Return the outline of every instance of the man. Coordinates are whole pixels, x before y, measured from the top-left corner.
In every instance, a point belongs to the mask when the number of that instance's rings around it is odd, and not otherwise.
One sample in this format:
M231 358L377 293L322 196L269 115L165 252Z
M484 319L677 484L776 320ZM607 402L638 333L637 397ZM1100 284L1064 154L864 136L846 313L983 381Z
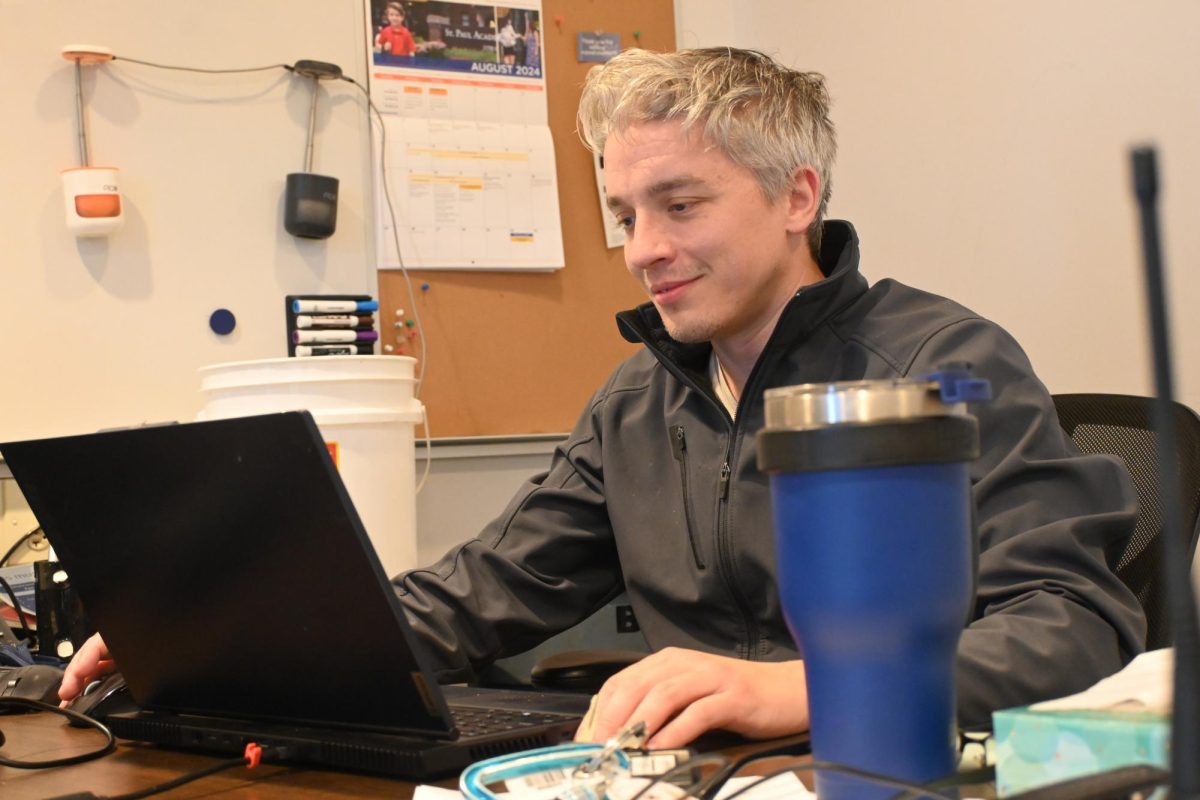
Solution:
M1129 478L1112 458L1078 456L1057 424L1052 402L1018 345L1003 330L959 305L885 279L870 288L858 271L858 238L849 223L825 220L835 144L823 79L785 68L760 54L723 48L664 54L630 50L590 73L578 113L582 138L604 157L609 205L626 234L626 266L653 301L617 317L622 335L646 347L614 370L544 474L526 483L501 517L429 569L409 572L394 581L405 607L448 677L523 650L582 619L625 588L653 654L609 680L599 695L594 739L603 740L628 721L645 720L654 746L678 746L715 727L763 737L801 731L808 725L803 663L786 629L776 590L771 514L766 478L756 470L753 435L761 425L764 389L808 382L921 376L950 361L973 363L975 375L990 380L996 399L979 407L982 455L971 467L981 549L974 621L963 632L959 653L958 706L962 724L986 722L991 711L1077 690L1116 670L1143 646L1145 628L1137 603L1106 565L1105 553L1129 536L1136 514ZM73 661L63 685L64 697L76 692L106 654L95 639Z

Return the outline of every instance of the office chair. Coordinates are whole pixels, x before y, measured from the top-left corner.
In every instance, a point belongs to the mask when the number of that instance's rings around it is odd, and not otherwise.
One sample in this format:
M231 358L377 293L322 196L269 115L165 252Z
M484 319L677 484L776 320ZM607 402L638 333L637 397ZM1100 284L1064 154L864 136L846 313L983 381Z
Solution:
M1121 579L1135 594L1147 617L1147 650L1171 645L1165 583L1161 575L1162 546L1159 537L1163 527L1163 519L1153 414L1154 398L1111 394L1058 394L1053 397L1060 424L1078 447L1085 453L1108 454L1122 458L1131 474L1140 504L1136 526L1124 548L1110 558L1110 565ZM1190 563L1196 547L1200 506L1200 416L1186 406L1175 402L1173 410L1187 555Z

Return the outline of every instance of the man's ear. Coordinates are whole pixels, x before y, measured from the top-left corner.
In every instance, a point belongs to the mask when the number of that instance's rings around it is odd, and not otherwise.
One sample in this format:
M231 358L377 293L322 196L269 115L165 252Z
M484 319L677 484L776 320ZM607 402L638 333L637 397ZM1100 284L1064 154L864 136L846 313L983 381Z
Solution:
M822 189L820 176L810 165L797 168L792 177L791 188L787 196L788 206L788 222L787 229L789 233L801 233L807 230L815 218L819 208Z

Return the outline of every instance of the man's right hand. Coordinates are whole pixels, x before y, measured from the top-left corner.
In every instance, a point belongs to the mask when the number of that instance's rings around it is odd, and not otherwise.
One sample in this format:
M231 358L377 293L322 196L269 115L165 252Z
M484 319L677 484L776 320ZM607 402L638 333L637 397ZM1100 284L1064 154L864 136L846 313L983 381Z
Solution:
M114 670L116 665L112 659L103 640L99 634L94 634L80 648L66 668L59 691L60 699L65 702L74 698L82 692L88 685Z

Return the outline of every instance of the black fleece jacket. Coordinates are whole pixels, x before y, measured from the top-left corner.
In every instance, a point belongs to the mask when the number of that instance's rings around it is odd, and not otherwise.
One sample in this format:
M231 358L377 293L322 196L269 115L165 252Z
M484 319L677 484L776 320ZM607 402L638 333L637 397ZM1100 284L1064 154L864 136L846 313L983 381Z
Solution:
M756 469L754 435L763 423L762 391L791 384L923 375L950 361L970 362L975 376L990 380L995 399L977 408L983 454L970 466L980 549L976 606L959 646L958 711L963 725L987 723L991 711L1079 690L1118 669L1142 648L1146 628L1137 601L1106 565L1106 553L1129 537L1136 517L1136 496L1124 467L1114 458L1079 454L1059 426L1051 398L1017 343L1004 330L956 303L886 279L869 287L858 270L858 240L849 222L827 221L820 262L827 278L802 289L789 303L743 390L735 421L715 397L706 372L711 348L672 341L651 304L617 315L621 335L646 347L617 367L555 453L548 471L527 481L500 517L431 567L396 577L397 592L416 627L435 655L434 669L447 677L524 650L581 620L625 588L650 648L677 646L761 661L797 658L777 597L775 558L767 478Z

